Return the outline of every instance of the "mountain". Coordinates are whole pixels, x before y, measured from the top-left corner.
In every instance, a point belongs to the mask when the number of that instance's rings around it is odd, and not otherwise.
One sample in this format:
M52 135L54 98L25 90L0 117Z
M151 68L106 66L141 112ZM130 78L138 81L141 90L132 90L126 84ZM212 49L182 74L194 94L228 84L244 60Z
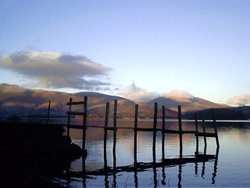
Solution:
M89 117L104 117L105 111L106 102L110 102L110 117L113 113L114 100L117 99L118 103L117 112L117 117L121 118L134 117L134 113L135 103L132 101L121 97L108 95L103 94L94 92L83 92L72 94L61 92L50 91L33 89L35 90L28 89L14 85L4 84L0 84L0 118L5 119L9 117L13 118L29 116L35 117L36 116L46 116L48 108L48 101L51 101L51 116L65 116L68 109L67 103L71 97L75 101L82 101L84 96L88 96L88 113ZM138 113L140 118L154 117L153 116L154 111L153 106L143 103L139 105L139 109ZM176 112L166 109L166 114L170 117L176 117ZM82 106L77 106L74 110L78 111L82 110ZM161 113L159 108L159 118Z
M68 109L67 103L71 97L75 101L82 101L84 96L88 96L88 117L104 117L106 102L110 102L110 116L113 116L114 100L118 100L117 117L122 118L134 118L135 102L122 97L103 94L95 92L81 92L72 94L72 93L59 92L36 89L28 89L14 85L4 84L0 84L0 118L5 119L9 117L18 116L22 117L29 116L46 116L48 111L48 101L51 101L51 116L65 116ZM250 118L250 107L239 107L232 110L227 105L214 103L204 99L192 96L188 94L173 93L170 95L162 96L154 99L146 103L139 103L138 117L143 118L152 118L154 111L154 103L158 103L158 118L162 117L161 106L165 105L167 117L173 118L177 118L177 106L181 104L182 110L187 118L193 117L194 112L203 110L202 114L208 114L210 107L211 108L220 109L222 110L217 110L217 114L220 114L221 118L227 118L226 116L233 118L239 118L243 119ZM73 110L82 110L82 106L78 106Z
M220 108L214 109L214 116L216 120L246 120L250 119L250 106L245 106L243 107L236 107ZM195 115L197 115L197 118L200 119L213 119L213 112L210 110L212 109L203 109L205 110L195 111L191 111L184 114L183 115L184 118L187 119L195 119Z
M223 108L228 107L227 105L215 103L212 102L201 98L191 96L183 95L184 96L176 95L177 96L172 95L170 96L162 96L152 100L147 103L147 104L152 105L157 102L159 106L163 106L164 105L165 107L176 111L178 105L181 105L182 109L182 112L195 111L212 108Z

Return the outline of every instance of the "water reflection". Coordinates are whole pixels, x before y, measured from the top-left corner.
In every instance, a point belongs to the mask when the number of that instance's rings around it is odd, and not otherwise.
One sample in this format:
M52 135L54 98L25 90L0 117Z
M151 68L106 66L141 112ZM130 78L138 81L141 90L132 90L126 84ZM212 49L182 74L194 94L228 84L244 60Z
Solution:
M133 170L134 186L135 187L140 187L139 183L140 177L141 179L141 174L144 170L136 164L135 163L134 167L129 166L125 167L118 167L115 169L103 171L104 181L105 188L106 187L116 187L118 186L117 181L117 173L121 173L121 172L125 173L132 172ZM166 178L168 174L166 173L166 169L170 168L173 166L163 165L160 168L158 163L154 164L153 163L151 164L147 164L150 169L150 165L153 171L152 176L152 182L151 186L155 187L159 187L160 185L158 184L161 182L161 185L165 186L167 185L166 180ZM217 152L214 158L214 170L212 174L212 184L215 184L215 179L217 171L218 155L219 153L217 149ZM183 164L179 164L178 167L178 181L177 185L178 187L182 187L182 176L183 168L184 168ZM202 167L201 176L203 177L205 173L205 165L207 162L211 163L208 161L206 162L202 162ZM198 164L200 164L200 162L196 162L195 164L195 168L194 173L197 174ZM161 171L161 173L162 177L160 178L157 172ZM110 181L109 177L113 177L112 184ZM84 188L86 185L86 180L84 180ZM158 179L162 180L159 182ZM143 177L142 180L144 179Z
M214 170L212 176L212 184L215 184L215 179L217 172L218 159L219 153L219 148L217 148L216 153L215 161L214 162Z
M106 187L113 187L124 186L133 187L150 186L154 187L165 186L176 186L180 187L185 186L198 186L202 184L194 184L191 175L185 173L187 168L189 172L190 165L180 164L176 166L170 166L166 165L160 166L155 165L143 170L140 165L140 161L148 162L152 161L152 134L148 133L138 133L138 152L135 160L134 153L134 137L133 132L126 130L117 131L117 153L114 155L112 151L112 147L113 143L112 134L108 135L107 146L107 159L106 166L110 169L112 165L113 171L106 171L106 173L100 174L102 180L97 178L99 182L98 185L103 185ZM218 163L219 149L214 150L216 145L214 139L207 138L207 143L205 146L203 137L199 139L204 144L200 144L200 150L204 154L214 154L213 160L209 161L202 161L191 163L193 172L200 179L196 182L204 181L206 186L208 186L212 184L221 185L222 170L225 166L219 165L220 179L217 175L218 169ZM244 129L225 127L221 127L218 129L219 133L223 158L233 156L226 149L232 145L239 141L245 144L241 147L246 150L247 141L249 141L250 129ZM103 152L103 136L94 139L92 138L88 141L87 146L91 157L86 159L86 168L87 172L91 170L93 171L105 167L102 155L98 155ZM166 158L169 158L178 156L178 148L179 144L178 136L172 135L166 135L165 140L165 146ZM184 134L183 137L183 144L184 152L183 156L192 155L196 148L195 142L195 138ZM161 134L158 133L156 143L156 163L162 160ZM184 129L188 130L194 128L187 124L183 124ZM91 186L94 181L88 180L88 173L86 179L86 184ZM103 132L94 134L96 129L92 129L91 131L93 135L103 135ZM125 167L134 166L134 168L128 168L122 172L121 167ZM214 129L206 125L206 131L208 132ZM220 158L220 164L226 162ZM199 129L203 129L202 124ZM227 166L233 165L235 164L227 164ZM124 184L124 178L126 180L126 184ZM233 148L238 150L241 148ZM98 147L96 143L100 144ZM239 161L240 164L244 162ZM210 169L213 171L210 173ZM218 179L220 180L218 184Z
M178 187L181 188L182 187L181 183L182 179L182 166L180 163L179 167L178 178Z
M83 158L82 166L83 170L82 173L83 183L83 187L86 187L86 180L90 177L87 175L104 175L104 184L106 188L111 187L118 187L117 180L117 173L126 173L133 172L134 183L134 187L139 187L139 179L141 178L140 174L147 169L152 168L153 171L152 176L152 182L151 186L155 187L159 187L159 181L164 187L166 184L166 178L168 174L166 173L166 169L176 166L174 163L166 165L162 162L140 163L134 162L134 165L124 166L117 166L116 161L117 160L113 158L113 168L107 167L102 170L94 171L90 172L85 170L85 158ZM215 179L217 171L218 158L219 152L219 148L216 148L216 155L208 155L196 156L197 161L193 162L184 156L181 158L176 159L178 168L178 181L177 186L180 188L182 187L182 174L185 163L191 163L195 164L194 173L198 175L198 165L202 163L201 177L204 178L206 166L205 165L208 161L209 163L212 158L214 162L213 168L212 179L212 184L215 184ZM162 177L157 177L157 172L161 172ZM109 179L111 176L113 179L111 185ZM171 161L171 159L165 159L166 161L169 160ZM116 158L116 155L112 155L115 157Z

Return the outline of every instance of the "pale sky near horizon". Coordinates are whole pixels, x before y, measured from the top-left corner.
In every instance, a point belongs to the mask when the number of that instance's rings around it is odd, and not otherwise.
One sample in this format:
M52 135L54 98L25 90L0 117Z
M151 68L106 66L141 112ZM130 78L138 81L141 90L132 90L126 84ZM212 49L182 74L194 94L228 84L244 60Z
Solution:
M40 88L65 91L77 91L84 90L97 91L112 94L117 94L136 99L140 98L149 99L156 96L163 95L171 91L180 91L215 102L234 104L250 104L250 0L244 0L110 0L0 0L0 83L7 83L27 86L31 88Z

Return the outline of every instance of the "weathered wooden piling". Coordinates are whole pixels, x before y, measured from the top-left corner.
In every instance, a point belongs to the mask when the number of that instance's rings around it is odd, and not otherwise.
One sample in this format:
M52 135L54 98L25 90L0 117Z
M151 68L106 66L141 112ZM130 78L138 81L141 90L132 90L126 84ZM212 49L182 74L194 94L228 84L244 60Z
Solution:
M182 157L183 147L182 138L182 134L183 134L182 130L182 126L181 113L181 107L179 104L178 109L178 117L179 131L179 140L180 150L179 155L181 159Z
M77 128L82 130L82 149L84 156L86 153L85 146L86 138L87 120L87 105L88 99L86 95L84 98L84 101L74 102L73 102L71 97L69 101L67 104L69 107L67 114L68 115L67 130L67 134L69 137L70 129L71 128ZM71 125L71 116L82 116L83 121L82 122L82 127L81 127L77 125ZM83 111L72 111L72 105L83 105Z
M165 106L162 106L162 160L166 159L165 158Z
M153 161L155 164L156 160L156 134L157 122L157 118L158 106L156 102L154 105L154 115L153 130L153 144L152 148L153 154Z
M47 119L47 123L46 121L47 125L49 124L50 116L51 105L51 101L49 100L48 104L48 108Z
M87 100L88 100L87 96L84 97L83 110L83 114L82 112L83 120L83 126L82 124L83 128L82 141L82 148L83 152L86 152L85 148L86 138L87 121Z
M198 154L199 150L199 143L198 130L198 126L197 113L195 113L195 130L196 144L196 154Z
M136 104L135 107L134 122L134 163L136 166L137 160L137 135L138 121L138 104Z
M214 109L212 109L212 113L213 123L214 129L216 140L217 147L220 147L218 135L217 129L215 116Z
M105 111L105 115L104 130L104 167L106 170L107 166L107 130L108 126L109 114L109 104L107 101Z
M115 170L116 167L116 141L117 131L116 133L117 129L117 100L114 100L114 107L113 122L113 166Z
M204 154L206 154L207 145L206 132L205 125L205 121L203 118L202 123L203 130L204 136Z
M134 184L136 188L138 187L138 182L137 167L137 136L138 120L138 104L135 104L134 122L134 168L135 166L134 171Z
M68 114L67 112L68 116L67 127L67 136L69 136L70 130L70 126L71 116L69 112L71 112L71 107L72 99L71 97L68 104L67 102L68 108Z
M104 167L103 171L105 174L109 173L113 173L113 186L116 187L116 173L123 170L129 171L133 170L135 173L135 186L138 186L137 170L148 168L153 168L154 176L154 182L157 186L157 178L156 168L164 166L164 165L179 164L179 186L181 186L181 174L182 172L181 165L187 162L193 162L197 163L199 161L205 162L206 161L213 156L206 155L206 148L207 146L206 137L215 137L217 145L219 148L219 143L215 119L214 115L214 111L212 109L213 117L214 133L206 132L205 125L205 120L202 120L203 131L198 131L198 123L200 122L197 117L197 113L195 116L195 130L182 130L182 119L181 106L178 106L178 124L179 130L168 130L166 127L166 110L165 106L162 106L162 124L161 128L157 128L158 112L158 104L154 102L153 127L138 127L138 113L139 105L135 103L134 114L134 127L117 127L117 100L114 100L113 117L113 126L109 126L110 103L106 103L105 113L105 117L104 126L95 126L87 125L87 97L84 97L84 101L78 102L73 102L71 97L68 104L69 108L68 111L67 136L70 132L70 128L82 129L82 149L84 153L85 151L86 135L87 127L100 128L104 130L104 143L103 147L104 151ZM125 129L134 131L134 164L124 167L116 166L116 153L117 131L119 129ZM153 162L149 163L137 162L138 154L137 150L138 140L138 131L147 131L153 133L152 138L152 150ZM173 159L165 159L165 133L179 135L179 158ZM183 157L183 141L182 134L191 134L195 135L196 139L196 154L193 159L189 157L187 158ZM108 167L107 156L107 135L108 131L113 131L113 168ZM159 163L156 162L156 139L157 131L161 131L161 143L162 161ZM81 115L83 118L82 126L76 125L71 125L71 116ZM205 148L203 156L199 154L199 136L204 137L204 142ZM78 112L72 111L72 105L78 105L83 104L83 112ZM85 159L86 158L82 157L83 173L84 180L87 173L85 167ZM196 165L196 172L197 173L198 166ZM104 179L107 179L106 175ZM86 185L86 182L83 183ZM108 186L108 180L107 183Z

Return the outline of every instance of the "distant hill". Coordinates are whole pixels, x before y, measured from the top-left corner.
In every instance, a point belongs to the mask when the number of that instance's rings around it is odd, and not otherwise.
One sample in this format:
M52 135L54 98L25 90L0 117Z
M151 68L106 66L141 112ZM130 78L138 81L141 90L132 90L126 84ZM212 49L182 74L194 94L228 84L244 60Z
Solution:
M235 108L236 110L241 111L242 111L242 112L247 119L250 119L250 106L243 106Z
M172 97L165 96L161 96L163 97L159 97L148 102L148 104L152 105L156 102L157 103L161 106L163 105L167 108L171 109L172 110L177 110L177 106L180 105L181 105L182 109L182 112L194 111L212 108L223 108L228 107L227 105L214 103L210 101L200 98L196 97L184 96L170 96Z
M250 119L250 106L247 106L243 107L236 107L224 108L214 109L214 111L215 119L220 120L245 120ZM200 119L213 119L212 113L211 109L204 109L206 110L194 111L190 112L186 112L183 116L184 118L189 119L195 119L195 115L197 115L197 118Z
M0 84L0 118L4 118L12 116L26 116L47 115L48 101L51 101L51 115L60 116L65 116L68 108L66 104L71 97L75 101L82 101L84 96L88 96L88 115L91 117L104 117L106 101L110 103L110 116L112 116L113 110L113 102L116 98L118 101L118 110L117 114L119 118L130 118L134 117L134 110L135 102L125 98L94 92L82 92L71 94L72 93L59 92L35 89L34 90L28 89L14 85L4 84ZM174 95L170 96L164 96L156 98L146 103L139 103L139 112L138 114L140 118L149 118L153 117L154 109L154 102L158 103L158 117L162 117L161 106L166 106L166 116L172 118L177 118L177 106L182 105L182 111L186 117L191 117L194 111L198 111L213 108L218 108L225 112L229 108L227 105L214 103L210 101L200 98L187 95ZM244 117L249 118L250 116L250 109L247 107L239 107L238 110L243 112ZM75 110L82 110L82 107L79 107Z
M105 108L106 102L110 102L110 114L112 117L113 109L113 102L116 98L118 101L118 107L117 116L120 118L128 118L134 117L134 109L135 103L132 101L121 97L108 95L94 92L83 92L72 94L61 92L50 91L42 90L32 90L24 88L14 85L4 84L0 84L0 117L5 118L15 116L21 117L26 116L46 115L48 107L48 101L51 101L51 115L66 115L66 111L68 110L68 106L66 104L71 97L75 101L82 101L84 96L88 96L88 113L90 117L104 117L105 112ZM139 117L144 118L153 117L153 113L154 111L152 106L147 104L143 103L139 105ZM168 109L166 109L168 117L172 118L176 117L176 112ZM82 107L78 106L75 110L82 110ZM159 118L160 116L160 108L159 111Z

